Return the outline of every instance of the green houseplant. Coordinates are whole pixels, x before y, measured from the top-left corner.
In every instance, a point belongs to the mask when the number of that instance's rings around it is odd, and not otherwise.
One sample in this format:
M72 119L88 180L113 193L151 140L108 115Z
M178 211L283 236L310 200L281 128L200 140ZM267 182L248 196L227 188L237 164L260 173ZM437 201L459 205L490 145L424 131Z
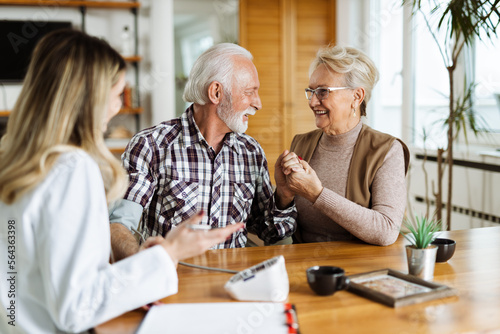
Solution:
M453 144L459 131L463 131L465 137L467 140L467 129L472 130L477 136L478 130L478 118L473 107L474 90L474 82L465 87L461 96L457 96L456 87L456 76L455 72L461 56L465 48L473 44L477 38L495 36L500 22L500 13L499 8L500 0L479 1L475 0L402 0L402 5L411 4L413 15L420 13L439 50L449 78L449 100L448 115L443 124L447 130L447 149L440 148L437 152L438 168L437 189L434 193L436 200L436 218L441 221L441 210L443 206L442 181L445 169L442 165L446 164L448 171L446 209L446 227L450 231L451 223L452 195L453 165Z
M415 216L415 223L413 223L409 220L405 219L403 223L404 227L408 229L410 233L402 233L405 238L410 242L413 247L420 249L426 249L434 241L437 236L437 234L441 229L441 225L440 221L433 220L426 217Z
M432 280L433 278L437 250L437 246L431 244L435 239L439 231L441 231L441 221L417 216L416 215L414 223L407 219L404 220L403 225L410 232L406 233L401 232L406 239L411 243L406 248L409 274L414 275L426 280Z

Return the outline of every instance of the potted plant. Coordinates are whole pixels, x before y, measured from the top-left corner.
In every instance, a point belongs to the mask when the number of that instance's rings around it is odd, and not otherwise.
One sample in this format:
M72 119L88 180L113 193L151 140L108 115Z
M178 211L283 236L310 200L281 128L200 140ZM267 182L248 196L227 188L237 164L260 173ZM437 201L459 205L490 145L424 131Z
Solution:
M416 216L414 223L407 219L404 219L403 226L408 229L408 233L402 233L403 235L410 243L406 248L408 263L409 274L414 275L426 280L433 280L435 262L436 260L437 246L431 244L436 238L439 231L441 231L441 222L438 220L428 219L426 216L422 217Z

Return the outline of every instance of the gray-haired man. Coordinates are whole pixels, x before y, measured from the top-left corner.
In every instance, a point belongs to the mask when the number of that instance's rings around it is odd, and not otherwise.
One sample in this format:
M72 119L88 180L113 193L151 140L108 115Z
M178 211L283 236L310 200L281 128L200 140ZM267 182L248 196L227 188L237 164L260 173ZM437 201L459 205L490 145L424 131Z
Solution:
M247 230L256 234L266 242L272 243L289 236L295 231L296 210L293 201L293 194L287 187L285 182L278 182L276 191L273 195L265 154L258 142L244 133L248 126L248 118L262 108L258 90L260 85L256 68L252 62L252 55L242 47L227 42L214 46L202 54L195 63L189 77L184 94L184 99L193 103L180 118L167 121L138 133L131 141L122 157L124 167L129 172L130 184L124 197L110 213L113 249L116 257L121 258L136 252L139 248L129 230L137 227L142 220L140 233L145 237L154 236L165 236L170 229L201 210L206 213L201 224L220 227L242 221L246 223L246 229L236 233L216 248L244 247L247 241ZM276 179L283 180L281 173Z

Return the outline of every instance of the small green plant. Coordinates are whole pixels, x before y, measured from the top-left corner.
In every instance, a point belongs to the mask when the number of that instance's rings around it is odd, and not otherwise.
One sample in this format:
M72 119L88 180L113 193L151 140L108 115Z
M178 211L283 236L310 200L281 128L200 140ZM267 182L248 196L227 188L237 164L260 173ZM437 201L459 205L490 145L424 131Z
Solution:
M411 232L406 234L402 233L405 238L415 247L421 249L427 248L437 236L437 232L441 231L441 221L439 220L428 219L427 217L421 217L415 216L415 223L413 223L407 219L404 220L403 225Z

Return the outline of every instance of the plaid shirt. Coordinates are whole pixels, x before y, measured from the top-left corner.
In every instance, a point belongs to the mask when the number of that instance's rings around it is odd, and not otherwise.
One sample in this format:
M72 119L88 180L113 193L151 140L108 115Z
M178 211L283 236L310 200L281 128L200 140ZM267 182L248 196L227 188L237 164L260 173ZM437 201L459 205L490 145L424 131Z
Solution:
M122 158L124 167L129 172L130 184L124 198L142 205L144 209L142 217L142 232L144 237L159 235L165 236L171 228L202 210L206 213L201 223L215 227L221 227L238 222L246 222L246 229L233 234L232 237L214 248L244 247L247 240L247 230L257 234L264 241L272 243L291 235L295 231L297 213L294 205L282 211L276 208L264 151L255 139L245 134L230 133L226 134L221 151L217 154L208 144L200 132L193 118L192 106L180 117L141 131L132 138Z

